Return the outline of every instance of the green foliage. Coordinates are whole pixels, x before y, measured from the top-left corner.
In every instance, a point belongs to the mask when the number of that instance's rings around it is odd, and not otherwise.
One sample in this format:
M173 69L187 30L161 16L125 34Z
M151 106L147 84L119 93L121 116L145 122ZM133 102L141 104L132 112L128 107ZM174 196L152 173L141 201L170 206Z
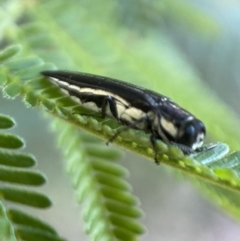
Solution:
M17 240L14 234L14 230L13 226L7 216L5 207L4 206L1 201L0 203L0 228L1 226L0 233L0 239L2 240L17 241Z
M191 8L185 9L171 1L155 2L151 5L141 0L143 15L150 21L144 37L137 31L130 31L124 25L120 25L117 1L103 0L101 4L106 7L101 19L99 6L88 0L76 1L71 0L66 3L57 1L37 1L29 5L23 0L24 8L19 6L17 1L8 1L1 10L6 14L16 7L16 11L8 25L0 30L5 33L5 41L18 43L2 50L0 54L0 83L3 88L3 93L6 98L13 98L20 95L27 107L37 107L65 121L65 122L51 118L53 130L60 134L58 140L60 146L64 146L64 154L67 161L67 168L79 201L84 204L83 217L86 224L86 231L92 240L137 240L139 235L144 232L144 228L138 221L142 214L136 197L132 195L130 185L123 179L128 172L115 161L121 156L117 150L104 146L102 142L77 129L78 127L107 141L115 132L118 125L115 121L79 115L87 112L39 74L42 70L59 68L76 70L111 76L131 81L169 96L201 118L206 123L209 135L214 139L226 142L235 150L237 150L240 131L234 127L239 126L239 119L210 90L205 87L167 38L154 30L154 23L158 22L157 15L181 13L188 25L193 17L195 25L190 25L194 28L200 23L200 32L207 34L211 28L216 28L213 22L198 15L189 15ZM159 159L162 163L191 175L191 180L215 202L229 212L239 218L239 193L240 189L239 152L228 153L229 149L228 145L219 143L211 150L189 157L185 156L176 148L158 141ZM38 172L26 169L36 164L31 155L11 151L24 145L21 138L8 134L0 134L0 146L11 150L0 151L0 179L5 182L31 186L38 186L43 184L45 180L44 176ZM4 226L14 238L13 231L18 238L25 240L62 240L50 226L35 218L14 209L6 211L2 207ZM0 194L3 199L35 207L44 208L50 205L49 199L38 192L12 187L0 186ZM152 160L153 152L147 134L130 130L123 133L116 139L115 143ZM0 128L11 128L15 122L3 115L0 120ZM228 115L227 119L217 117ZM152 20L150 13L155 10ZM136 23L134 15L132 20ZM119 19L113 17L118 15Z
M28 168L32 168L35 163L35 159L31 155L24 153L18 153L15 149L23 146L24 142L17 137L11 134L0 134L1 144L1 148L6 148L0 150L0 179L2 183L0 187L0 196L3 201L10 201L19 204L23 204L30 207L41 208L47 208L52 205L48 197L32 189L31 187L37 188L45 183L45 177L41 173L34 170L28 170ZM50 237L49 240L62 240L50 225L19 210L9 208L6 210L4 203L0 203L0 240L39 240ZM14 121L8 116L0 115L0 123L1 129L7 129L14 126Z
M192 31L196 32L204 37L209 36L215 36L219 34L220 26L208 15L200 11L188 3L183 2L185 1L164 0L160 1L156 0L153 0L150 2L143 0L132 1L122 0L116 0L119 9L116 13L120 21L126 26L136 31L137 30L142 34L146 33L148 29L153 27L157 28L162 22L166 21L166 19L176 23L176 21L178 25L183 25Z
M144 232L144 227L134 220L142 216L141 210L137 207L138 201L131 193L130 185L123 179L127 173L126 169L115 162L119 157L119 153L103 146L102 142L90 137L81 131L76 132L75 128L71 126L66 128L66 124L61 121L55 121L54 126L55 130L65 129L59 140L59 145L65 147L65 154L69 173L73 181L73 185L77 192L77 196L79 201L84 204L83 216L86 223L85 230L93 240L100 240L102 239L111 241L117 238L120 240L135 240L135 236Z

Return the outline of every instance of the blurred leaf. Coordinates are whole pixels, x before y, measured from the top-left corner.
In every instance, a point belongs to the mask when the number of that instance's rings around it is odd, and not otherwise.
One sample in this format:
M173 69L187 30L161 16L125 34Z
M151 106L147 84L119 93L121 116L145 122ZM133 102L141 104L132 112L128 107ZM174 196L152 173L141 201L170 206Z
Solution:
M220 25L211 17L202 11L198 10L197 8L190 5L189 2L169 0L165 0L166 8L168 8L168 13L170 18L173 18L173 21L177 22L178 24L181 23L187 26L190 30L201 34L204 36L213 36L219 34L220 34Z
M0 204L0 240L6 241L4 240L11 241L17 241L17 240L14 234L14 230L13 226L8 218L6 214L6 211L1 201Z
M4 60L9 60L9 59L17 54L21 48L21 45L15 45L11 46L7 48L0 52L0 63L6 61Z

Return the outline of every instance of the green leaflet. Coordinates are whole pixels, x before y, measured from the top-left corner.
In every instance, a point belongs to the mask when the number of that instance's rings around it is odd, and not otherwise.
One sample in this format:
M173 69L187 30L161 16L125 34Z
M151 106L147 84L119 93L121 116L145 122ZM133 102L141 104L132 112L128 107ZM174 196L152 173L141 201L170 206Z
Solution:
M6 240L13 241L17 241L17 240L14 234L14 229L12 224L7 216L5 207L4 206L1 201L0 204L0 236L0 240Z

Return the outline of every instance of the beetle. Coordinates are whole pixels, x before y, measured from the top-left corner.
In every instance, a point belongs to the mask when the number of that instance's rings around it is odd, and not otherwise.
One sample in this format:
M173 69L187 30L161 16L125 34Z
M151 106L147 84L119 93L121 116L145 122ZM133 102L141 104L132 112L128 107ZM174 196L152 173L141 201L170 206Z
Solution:
M206 129L203 123L192 114L175 103L169 98L156 92L122 81L106 77L85 73L56 70L54 71L44 71L40 73L52 82L56 84L87 109L100 113L103 119L107 116L115 119L126 127L119 130L112 136L108 142L112 141L118 136L120 132L129 128L138 129L150 134L150 140L155 152L155 162L159 163L157 160L156 141L159 139L168 144L176 145L184 154L188 155L196 151L203 151L202 147L206 133Z

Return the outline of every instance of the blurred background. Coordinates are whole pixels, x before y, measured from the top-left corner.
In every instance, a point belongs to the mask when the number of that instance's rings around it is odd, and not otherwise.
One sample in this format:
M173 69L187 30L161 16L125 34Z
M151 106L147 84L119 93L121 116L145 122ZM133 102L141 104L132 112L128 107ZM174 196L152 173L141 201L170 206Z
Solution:
M175 61L176 69L172 68L172 74L176 74L176 82L178 74L185 71L196 82L201 81L232 109L239 114L240 57L240 1L234 0L194 0L168 1L126 0L80 1L68 1L68 7L72 13L63 15L64 1L17 1L1 1L2 11L8 8L11 13L19 16L17 25L20 29L33 19L45 28L49 23L49 28L60 28L59 35L53 36L59 46L48 46L44 52L40 50L45 40L36 44L29 35L29 46L46 61L53 62L60 68L102 74L129 81L153 89L150 79L135 77L135 61L129 62L124 61L128 53L122 54L122 46L130 46L129 55L134 51L136 59L144 57L148 51L146 62L150 61L152 53L152 65L160 57L167 61L161 65L172 65L171 61ZM146 214L142 221L146 226L148 231L140 240L190 241L239 240L240 234L239 222L226 214L206 199L186 180L163 165L158 166L128 152L120 162L129 170L130 175L128 179L132 185L134 194L140 198L142 208ZM84 233L80 212L81 207L76 204L70 181L64 169L63 159L60 148L56 148L56 134L50 131L48 120L42 117L41 111L34 109L27 109L19 99L7 100L2 98L0 103L1 113L10 115L15 118L18 126L11 131L23 137L26 142L26 151L35 155L38 161L38 168L45 173L49 181L43 190L47 192L54 202L54 207L50 210L36 212L40 217L45 218L54 225L62 236L74 241L87 239ZM47 56L47 52L52 48L63 49L58 55ZM75 45L79 46L78 52L71 58L71 50ZM89 58L85 58L89 53L98 64L96 69ZM115 46L114 53L109 49L111 44ZM35 16L34 8L39 10L39 16ZM68 37L70 41L68 46L64 45ZM41 20L42 15L50 22ZM218 118L228 118L228 116L221 116ZM110 37L114 33L114 40ZM178 95L184 96L184 92ZM198 117L204 119L204 115ZM48 34L52 37L49 29ZM23 32L27 30L24 26ZM12 37L11 32L7 34Z

